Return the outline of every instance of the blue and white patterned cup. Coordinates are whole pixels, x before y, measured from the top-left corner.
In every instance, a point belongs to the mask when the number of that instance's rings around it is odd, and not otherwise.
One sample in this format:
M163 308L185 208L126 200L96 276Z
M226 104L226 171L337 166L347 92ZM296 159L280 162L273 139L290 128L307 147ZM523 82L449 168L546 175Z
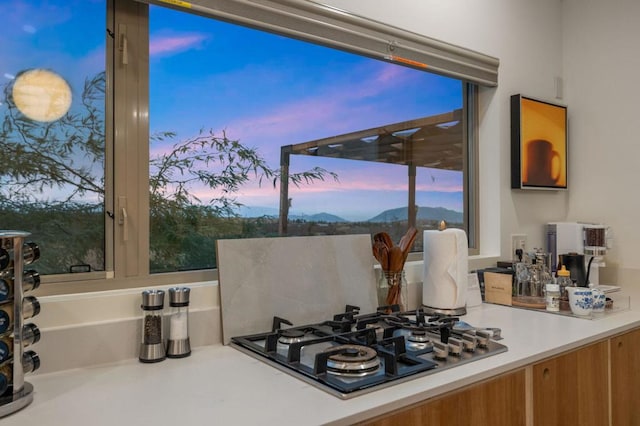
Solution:
M594 301L592 289L584 287L567 287L569 298L569 303L572 313L579 316L589 316L592 312Z
M605 309L606 301L606 294L601 290L594 288L592 291L593 300L592 313L604 313Z

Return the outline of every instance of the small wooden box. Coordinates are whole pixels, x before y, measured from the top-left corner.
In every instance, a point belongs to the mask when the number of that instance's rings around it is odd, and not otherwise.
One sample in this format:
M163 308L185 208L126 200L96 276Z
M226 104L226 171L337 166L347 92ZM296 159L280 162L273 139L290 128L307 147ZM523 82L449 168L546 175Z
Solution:
M513 277L511 274L507 274L492 272L484 272L485 298L486 302L512 306L512 283Z

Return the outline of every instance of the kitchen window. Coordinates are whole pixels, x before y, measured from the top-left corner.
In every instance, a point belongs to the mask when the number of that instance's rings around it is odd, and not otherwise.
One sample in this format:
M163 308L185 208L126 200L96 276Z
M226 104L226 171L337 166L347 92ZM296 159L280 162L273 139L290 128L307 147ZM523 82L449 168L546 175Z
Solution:
M38 265L39 273L63 275L82 271L84 277L105 277L105 197L111 196L105 183L106 44L104 28L107 11L106 1L31 1L3 2L0 6L3 29L0 39L2 93L0 108L0 228L25 230L33 233L33 239L40 244L43 255Z
M221 2L221 9L239 7L233 12L221 11L217 17L195 4L184 10L184 2L149 4L128 0L115 0L109 3L79 2L103 10L101 17L78 7L62 15L95 16L94 29L108 22L100 44L84 53L102 58L102 69L72 68L103 88L102 98L90 98L98 110L91 118L102 120L102 151L96 153L102 171L91 178L102 186L102 196L62 199L70 207L82 206L99 225L74 220L73 224L54 223L70 239L64 246L81 249L76 238L80 230L100 233L86 239L102 249L102 260L94 265L99 249L89 248L77 260L69 261L44 282L113 278L104 288L182 282L215 278L215 239L378 232L383 229L399 237L411 223L425 229L436 225L436 217L468 229L472 248L477 246L474 204L476 103L477 84L492 84L488 76L469 77L469 70L456 68L447 77L434 58L435 73L424 72L419 49L416 57L402 54L402 43L392 48L397 55L377 57L374 46L358 47L358 38L336 40L337 50L319 36L332 37L308 26L311 36L288 37L299 18L285 13L286 31L279 31L270 19L284 11L259 12L265 23L256 21L245 3ZM46 241L35 223L24 219L12 226L34 232L34 240ZM58 42L50 51L64 57L79 48L73 43ZM30 212L42 201L36 197L25 211ZM43 244L43 260L52 251ZM85 271L104 271L94 278ZM7 193L2 201L16 203ZM87 200L100 202L90 208ZM31 0L34 9L43 5Z
M290 236L388 232L398 241L410 224L422 229L436 229L439 219L446 219L450 226L464 227L463 132L468 116L463 114L465 85L459 80L214 19L152 5L149 11L149 74L150 88L151 180L172 166L176 168L170 192L164 187L151 195L151 272L215 267L215 240L219 238L254 238L284 235ZM189 156L201 155L202 161L189 163L189 172L177 174L180 164L176 150L189 148ZM251 156L229 158L243 149L252 150ZM408 210L410 187L415 209Z

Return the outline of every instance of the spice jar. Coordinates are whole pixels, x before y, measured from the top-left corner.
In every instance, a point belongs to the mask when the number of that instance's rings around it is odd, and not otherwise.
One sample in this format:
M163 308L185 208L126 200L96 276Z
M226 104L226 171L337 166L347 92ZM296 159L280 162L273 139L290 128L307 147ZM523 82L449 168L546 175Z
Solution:
M9 251L2 247L0 247L0 271L3 271L9 268L11 257Z
M7 301L13 298L15 286L14 277L5 276L7 277L0 277L0 303ZM36 289L40 286L40 277L38 272L34 270L28 270L24 272L22 282L22 288L23 292L30 291Z
M23 352L22 359L22 365L24 374L29 373L36 371L40 366L40 359L36 352L31 350Z
M13 353L14 342L12 337L8 336L0 337L0 364L5 361L11 358Z
M166 356L163 338L163 320L164 290L146 290L142 292L142 303L141 307L143 311L142 326L142 341L140 347L139 361L147 363L158 362L164 360Z
M25 324L22 329L22 344L23 348L36 343L40 340L41 333L38 327L34 324ZM7 360L11 359L13 355L14 345L14 339L12 335L7 335L0 338L0 364Z
M13 366L10 362L0 366L0 396L9 392L12 385L13 375Z
M189 311L189 301L190 289L186 287L180 288L169 288L169 334L167 348L167 357L174 358L188 357L191 353L189 335L188 319Z
M560 309L560 286L557 284L546 284L546 311L558 312Z
M5 393L9 393L11 388L15 386L14 379L14 369L17 364L14 362L5 362L0 367L0 397ZM22 370L23 374L34 372L40 367L40 359L35 351L30 350L23 353L21 358Z
M9 303L10 304L0 305L0 335L8 334L13 331L13 321L14 309L13 304Z
M33 263L40 258L40 248L36 243L32 242L26 242L22 245L23 261L23 265L28 265ZM10 270L14 268L13 252L13 248L0 248L0 271Z
M23 298L22 309L22 318L25 319L33 318L40 313L41 307L40 303L35 296L27 296Z

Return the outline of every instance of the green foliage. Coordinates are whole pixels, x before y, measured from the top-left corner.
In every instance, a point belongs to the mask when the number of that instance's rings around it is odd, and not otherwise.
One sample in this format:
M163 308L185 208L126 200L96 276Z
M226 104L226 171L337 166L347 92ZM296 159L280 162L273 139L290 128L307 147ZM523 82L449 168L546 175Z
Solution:
M74 265L90 265L92 270L99 269L104 265L104 216L102 209L82 203L49 203L15 202L0 198L0 227L4 229L16 229L23 230L28 226L28 231L32 233L32 240L39 244L42 254L36 268L41 274L60 273L70 272L70 267Z

